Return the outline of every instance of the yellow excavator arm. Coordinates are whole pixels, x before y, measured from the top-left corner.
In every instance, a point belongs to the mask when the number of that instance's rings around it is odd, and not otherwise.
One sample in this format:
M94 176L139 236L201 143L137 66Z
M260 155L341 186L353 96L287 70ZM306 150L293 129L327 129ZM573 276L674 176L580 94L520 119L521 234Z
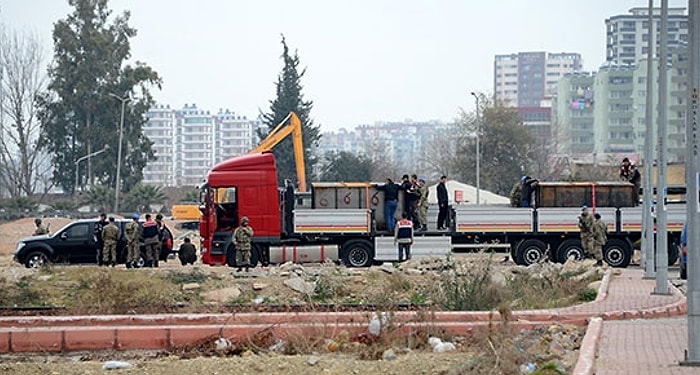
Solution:
M305 162L303 150L302 131L301 122L298 116L293 111L288 116L272 130L268 134L265 139L262 140L259 145L248 153L259 153L269 151L278 144L286 137L291 134L293 142L293 147L297 176L299 184L299 191L306 192Z

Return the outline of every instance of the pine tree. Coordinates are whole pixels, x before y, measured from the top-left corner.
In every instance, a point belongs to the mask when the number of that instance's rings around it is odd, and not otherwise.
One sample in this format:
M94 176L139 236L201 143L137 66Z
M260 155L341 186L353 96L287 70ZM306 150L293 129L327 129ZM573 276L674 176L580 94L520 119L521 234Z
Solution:
M319 126L314 126L310 113L313 103L304 99L302 92L301 78L304 76L306 69L299 71L299 57L296 51L291 55L284 36L282 36L283 53L281 57L284 63L283 71L279 74L276 84L276 98L270 101L270 112L263 115L263 123L268 126L268 130L258 130L258 136L263 140L268 132L285 119L291 111L295 112L300 118L302 125L304 152L304 158L306 166L306 179L310 181L311 173L318 161L313 152L321 136ZM277 145L273 150L276 160L279 186L283 186L283 180L289 178L295 180L297 175L293 152L292 140L288 137Z

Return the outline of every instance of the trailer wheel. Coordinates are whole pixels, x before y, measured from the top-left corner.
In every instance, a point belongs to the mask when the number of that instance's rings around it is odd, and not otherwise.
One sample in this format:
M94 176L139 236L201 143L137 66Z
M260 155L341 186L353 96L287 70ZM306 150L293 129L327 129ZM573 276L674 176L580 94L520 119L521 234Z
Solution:
M342 245L341 249L343 256L343 261L346 266L351 267L369 267L372 262L372 245L368 242L364 240L349 240Z
M632 256L632 249L629 243L620 239L610 239L606 244L603 251L603 258L610 266L620 268L626 268L630 263Z
M569 239L564 241L558 246L556 254L556 261L560 263L565 263L571 256L577 261L584 259L585 256L580 239Z
M543 241L535 239L528 239L520 242L517 246L515 261L517 265L523 265L528 266L532 264L537 263L541 261L545 258L546 245Z

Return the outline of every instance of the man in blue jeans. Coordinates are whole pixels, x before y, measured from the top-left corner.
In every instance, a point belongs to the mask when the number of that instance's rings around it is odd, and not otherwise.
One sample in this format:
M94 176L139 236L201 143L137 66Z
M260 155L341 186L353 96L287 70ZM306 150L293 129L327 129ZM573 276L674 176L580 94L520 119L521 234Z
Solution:
M395 214L398 204L398 197L400 186L392 181L391 178L387 178L385 185L377 185L377 190L384 192L384 216L386 224L386 229L391 232L395 231L394 230L395 224Z

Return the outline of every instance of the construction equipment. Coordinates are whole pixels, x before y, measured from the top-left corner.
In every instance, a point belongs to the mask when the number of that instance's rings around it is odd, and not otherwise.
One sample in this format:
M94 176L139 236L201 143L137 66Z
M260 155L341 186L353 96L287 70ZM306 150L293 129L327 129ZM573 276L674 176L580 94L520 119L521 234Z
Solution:
M293 111L288 116L271 131L268 134L265 139L262 140L259 145L250 151L249 154L261 153L269 151L291 134L292 136L294 154L297 176L299 185L298 190L302 192L306 192L306 186L305 163L303 149L302 129L300 119Z

